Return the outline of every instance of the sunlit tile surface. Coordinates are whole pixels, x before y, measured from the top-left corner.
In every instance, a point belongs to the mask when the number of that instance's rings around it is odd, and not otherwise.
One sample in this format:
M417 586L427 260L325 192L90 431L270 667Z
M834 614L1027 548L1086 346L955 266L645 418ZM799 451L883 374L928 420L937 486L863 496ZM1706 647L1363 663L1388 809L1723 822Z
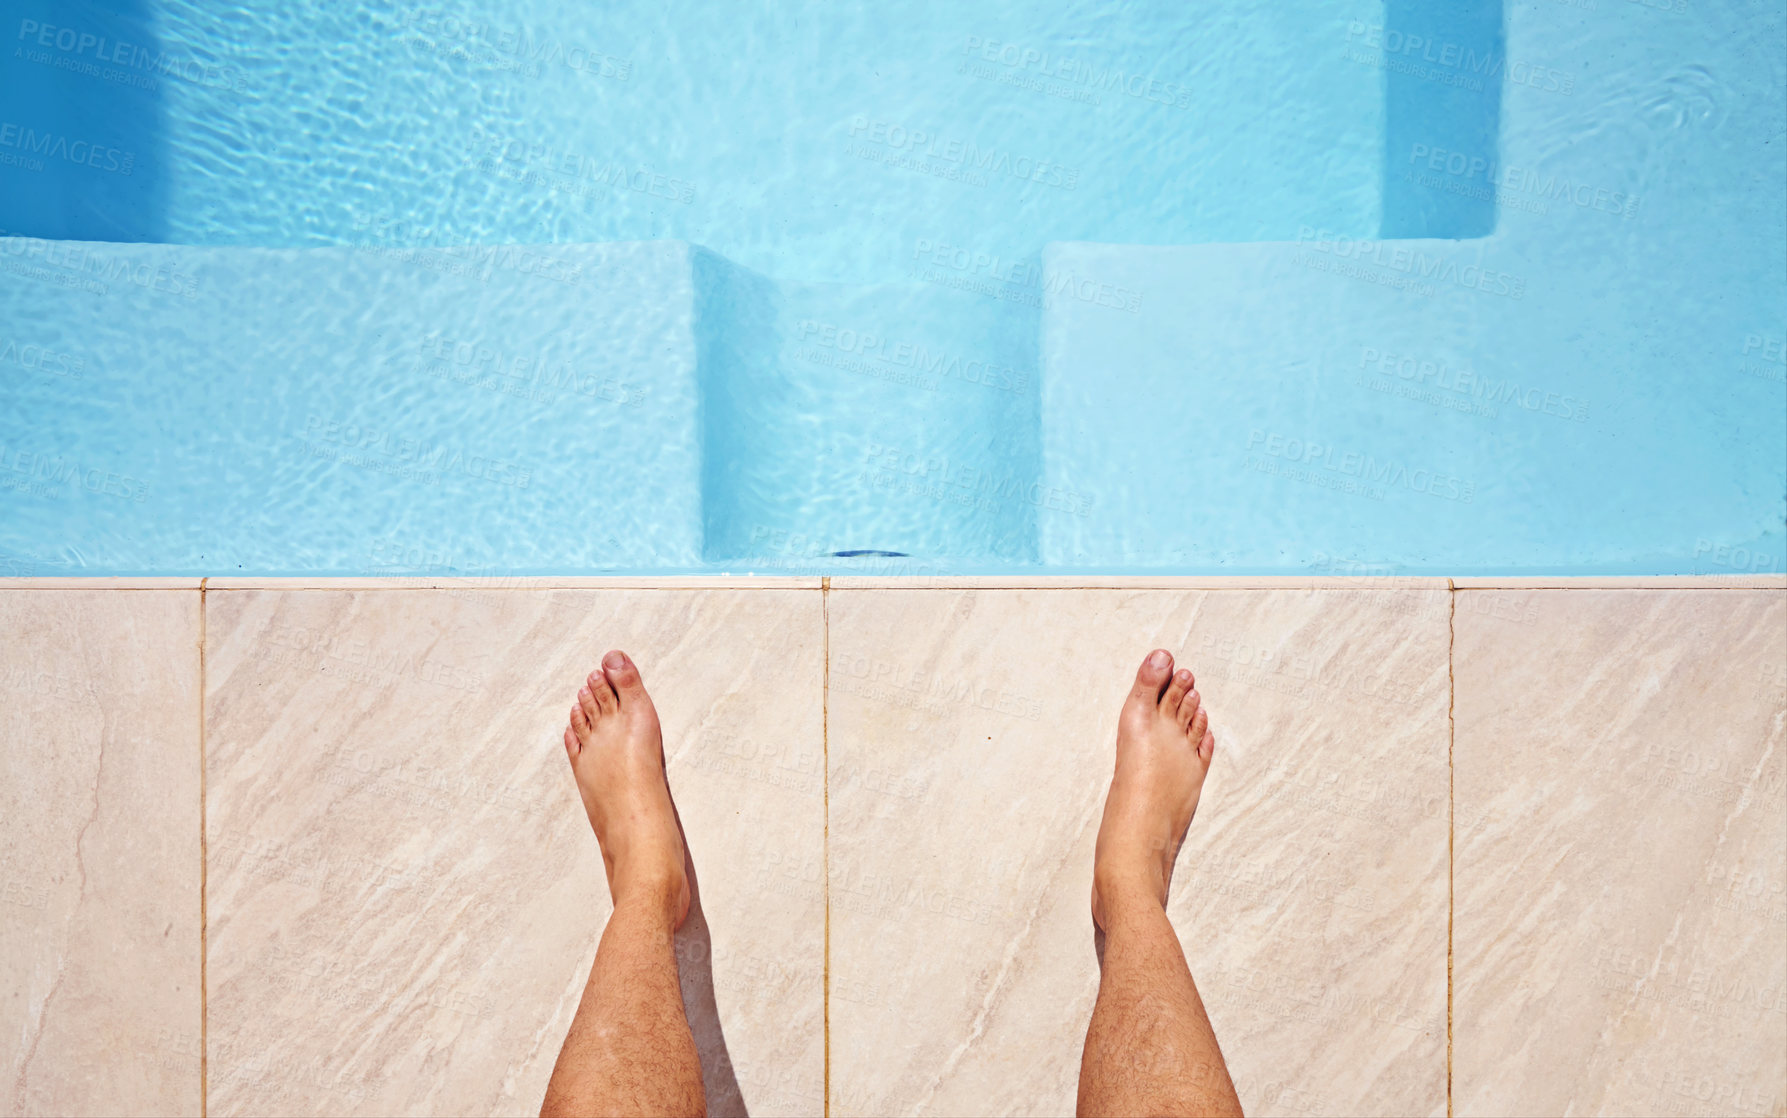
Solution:
M201 1102L200 878L199 594L195 591L0 590L0 898L0 1111L9 1114L193 1114Z
M1780 1114L1787 1105L1787 791L1782 783L1787 742L1787 593L1743 590L1484 592L1457 594L1457 803L1455 1100L1458 1114Z

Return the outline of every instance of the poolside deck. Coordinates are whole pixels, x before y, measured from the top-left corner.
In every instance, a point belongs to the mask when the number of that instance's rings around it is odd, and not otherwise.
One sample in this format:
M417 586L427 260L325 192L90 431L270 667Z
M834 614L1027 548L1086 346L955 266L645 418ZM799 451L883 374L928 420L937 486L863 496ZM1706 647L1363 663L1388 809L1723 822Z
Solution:
M670 777L697 869L707 931L678 937L686 973L711 972L716 1006L703 1056L732 1066L743 1099L709 1096L715 1114L1066 1113L1097 978L1086 892L1117 707L1133 662L1155 644L1178 650L1213 708L1221 749L1175 880L1171 912L1249 1112L1309 1114L1781 1113L1786 1025L1787 579L1650 580L1034 579L438 580L10 580L0 585L4 651L4 994L26 1021L7 1112L514 1113L536 1109L608 908L601 867L556 741L575 683L608 645L633 652L664 717Z

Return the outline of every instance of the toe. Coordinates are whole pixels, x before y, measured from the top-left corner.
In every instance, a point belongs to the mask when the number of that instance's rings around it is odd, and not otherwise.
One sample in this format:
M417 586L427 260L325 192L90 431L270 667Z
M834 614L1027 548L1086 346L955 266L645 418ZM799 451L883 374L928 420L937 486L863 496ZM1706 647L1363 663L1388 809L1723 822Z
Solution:
M590 688L586 686L578 692L578 707L584 722L584 726L579 732L586 735L597 723L601 716L601 712L598 701Z
M1201 708L1201 695L1193 688L1187 692L1177 711L1177 720L1182 730L1188 730ZM1193 741L1197 740L1194 736Z
M1203 762L1208 765L1213 755L1215 744L1214 733L1207 729L1198 748L1198 754Z
M572 727L567 727L564 733L564 745L569 756L574 759L580 753L580 746L579 737ZM573 722L580 716L580 708L573 708Z
M1191 672L1181 669L1174 673L1159 703L1162 713L1170 717L1176 717L1186 693L1191 686Z
M1208 720L1207 711L1200 706L1191 721L1187 735L1190 741L1197 742L1201 744L1208 731Z
M595 703L601 711L611 713L618 710L618 704L614 692L602 670L598 669L588 676L585 687L594 697Z
M1173 660L1171 654L1161 649L1156 649L1147 656L1138 670L1136 680L1131 697L1151 704L1158 703L1163 689L1167 686L1172 674Z
M626 654L618 650L612 650L604 656L603 670L619 699L621 710L646 701L646 694L641 677L636 667Z

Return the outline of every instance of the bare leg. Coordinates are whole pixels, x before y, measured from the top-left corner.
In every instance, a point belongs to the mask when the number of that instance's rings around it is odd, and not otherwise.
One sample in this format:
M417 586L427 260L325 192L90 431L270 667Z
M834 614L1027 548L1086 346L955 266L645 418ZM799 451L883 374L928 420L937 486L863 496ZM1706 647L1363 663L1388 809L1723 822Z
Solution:
M1164 912L1173 864L1193 814L1216 745L1190 671L1174 672L1171 655L1158 649L1143 662L1120 717L1115 768L1096 847L1092 909L1103 938L1100 987L1083 1050L1077 1107L1079 1115L1241 1115L1242 1109L1176 934Z
M673 937L691 905L682 842L666 780L658 718L635 665L622 652L610 651L579 693L564 740L579 791L602 851L614 909L601 938L591 974L547 1088L541 1115L685 1115L706 1113L701 1068L682 1002Z

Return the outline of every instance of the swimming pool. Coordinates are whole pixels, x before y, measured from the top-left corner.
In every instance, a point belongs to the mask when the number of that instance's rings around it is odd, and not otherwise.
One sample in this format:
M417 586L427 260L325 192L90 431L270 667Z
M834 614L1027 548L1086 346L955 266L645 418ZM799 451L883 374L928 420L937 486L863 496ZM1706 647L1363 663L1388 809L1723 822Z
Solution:
M1430 4L1406 0L1037 5L489 2L440 6L145 2L22 4L0 61L0 574L565 574L617 572L1738 573L1782 570L1787 502L1787 20L1779 3L1660 0Z

